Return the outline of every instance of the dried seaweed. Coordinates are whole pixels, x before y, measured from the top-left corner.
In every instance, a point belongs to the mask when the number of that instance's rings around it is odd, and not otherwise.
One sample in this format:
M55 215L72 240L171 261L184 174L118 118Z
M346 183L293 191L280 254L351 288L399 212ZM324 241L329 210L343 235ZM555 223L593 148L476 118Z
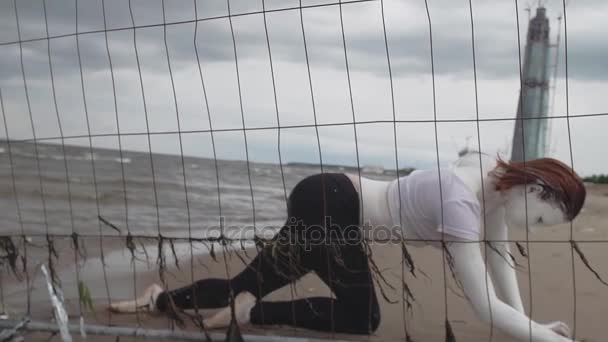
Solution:
M147 249L141 240L142 239L138 239L137 241L139 244L141 248L142 252L144 255L146 259L146 263L148 266L149 268L150 264L150 258Z
M179 263L179 260L177 256L174 244L174 240L172 239L168 239L171 251L174 258L175 265L178 270L181 270ZM162 239L162 236L161 237Z
M404 241L402 241L401 244L402 256L406 264L409 268L411 274L415 277L416 277L415 270L415 265L411 256L411 255L407 249L406 245Z
M125 239L125 244L131 255L131 258L134 259L136 258L135 255L136 248L133 237L129 231Z
M241 250L245 255L246 258L250 259L250 258L247 252L247 248L244 246L244 242L242 239L240 242L240 246Z
M404 281L402 283L402 290L403 288L402 295L402 300L405 301L406 305L407 312L408 312L413 315L413 304L416 300L408 284Z
M215 244L211 243L209 251L209 253L212 259L216 262L218 262L218 260L214 250L214 245Z
M506 250L503 252L505 253L509 256L508 260L504 253L500 251L499 251L497 247L493 245L491 241L486 241L486 245L497 254L511 267L515 269L521 269L523 266L518 263L517 262L515 258L511 253ZM513 267L509 262L509 259L513 263Z
M120 234L121 234L121 230L115 225L110 222L101 216L98 216L98 219L105 225L115 230L116 231Z
M204 323L203 317L198 313L198 308L195 307L195 312L196 313L192 314L184 310L180 310L180 315L190 319L192 323L202 331L205 335L205 340L208 342L212 342L211 336L210 336ZM194 303L196 303L196 299L194 299ZM194 294L195 296L195 291Z
M0 249L3 253L3 255L0 255L0 265L4 264L5 260L7 262L10 269L17 279L22 280L17 268L17 261L19 258L19 250L15 245L11 237L7 236L2 236L4 237L0 237Z
M88 286L82 281L78 281L78 285L79 301L84 308L95 315L95 311L94 306L92 299L90 290Z
M57 272L55 268L55 262L58 258L58 253L55 247L54 241L51 235L46 235L48 258L48 265L50 273L51 280L54 285L61 287L61 282L58 276Z
M156 263L158 267L158 273L162 284L166 284L165 274L166 268L166 258L165 256L163 247L164 243L164 239L161 234L159 236L157 246L157 258Z
M456 340L453 330L449 321L449 320L446 319L445 323L446 333L446 342L456 342Z
M372 254L371 249L367 243L363 243L364 247L367 249L368 261L370 269L372 276L372 278L377 285L383 298L388 302L392 304L399 303L395 300L391 300L385 292L384 285L388 286L391 290L396 290L395 287L388 282L375 262Z
M185 328L185 322L183 318L182 319L183 311L184 310L179 309L175 304L171 296L167 296L168 300L168 304L164 312L165 315L173 322L178 326L181 328Z
M454 259L452 255L447 247L446 241L442 241L442 247L445 253L445 256L447 264L450 270L452 276L457 286L460 290L464 292L464 289L462 283L461 283L456 275L455 268Z
M73 247L78 256L83 259L86 260L87 256L86 249L85 245L79 243L79 238L78 234L74 232L71 236Z
M528 258L528 255L525 248L518 242L516 242L516 245L520 253L523 257Z
M240 331L240 329L237 323L235 318L233 317L226 333L226 337L225 341L228 342L244 342L244 340Z
M452 286L448 285L448 289L449 289L451 293L458 297L462 299L467 299L464 295L456 291Z
M600 282L606 286L608 286L608 283L602 279L598 272L591 266L588 260L578 245L575 241L571 241L572 248L575 250L585 265L595 276Z

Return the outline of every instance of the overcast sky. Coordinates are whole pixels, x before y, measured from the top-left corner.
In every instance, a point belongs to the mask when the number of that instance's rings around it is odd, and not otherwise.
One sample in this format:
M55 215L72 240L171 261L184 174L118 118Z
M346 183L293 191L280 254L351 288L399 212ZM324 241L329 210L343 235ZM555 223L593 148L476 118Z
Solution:
M46 22L42 0L17 0L17 9L22 41L46 37L45 21L51 36L68 36L22 43L24 70L36 138L60 137L60 125L65 137L88 135L85 102L92 135L111 135L93 138L94 146L118 148L116 134L120 128L123 149L148 151L147 137L138 133L182 132L184 154L212 157L209 118L213 129L234 129L214 133L219 159L245 159L243 128L278 126L263 15L259 13L233 17L237 65L226 1L198 1L196 13L193 1L167 0L163 3L158 0L131 0L135 26L147 26L136 30L143 94L137 65L133 29L117 30L106 33L113 70L111 74L105 37L102 0L78 0L78 17L74 0L46 0ZM356 121L393 120L388 63L385 50L380 1L343 4L343 18L353 103L351 108L340 19L339 5L302 9L312 84L311 96L299 10L274 11L266 14L280 126L314 125L314 113L319 124L346 123ZM519 73L517 14L520 22L521 51L523 56L528 17L527 6L537 1L520 1L517 13L514 1L473 1L478 107L476 103L469 1L429 0L436 85L436 115L438 120L515 118L520 80ZM575 116L608 112L608 49L606 42L608 3L598 0L570 1L567 8L568 94L566 98L564 26L559 27L557 19L562 13L562 1L545 1L551 21L551 39L555 42L557 31L562 30L554 105L550 115L571 117L551 120L551 155L570 163L569 125L575 169L583 174L608 172L603 143L608 116ZM385 0L384 8L395 95L396 120L425 121L396 123L400 167L428 167L437 164L428 18L422 1ZM10 139L27 139L33 137L20 61L21 55L13 0L0 0L0 83ZM357 146L352 125L319 126L323 163L356 164L356 146L362 164L395 168L393 123L357 124ZM282 128L280 134L283 161L319 162L316 132L312 126L300 128ZM467 143L477 149L477 126L476 122L436 123L441 161L451 160ZM481 148L484 152L509 151L514 121L481 121L479 125ZM278 130L247 130L249 159L257 161L278 162ZM107 29L132 28L128 0L104 0ZM178 134L153 134L151 139L153 152L179 153ZM229 6L232 14L262 11L261 1L231 1ZM221 17L198 22L196 41L209 107L207 112L195 49L195 19ZM266 9L296 7L299 1L267 0ZM176 24L166 26L166 41L176 95L174 100L165 44L163 21ZM84 85L83 89L74 32L78 31ZM68 138L65 143L88 145L88 138ZM49 55L55 83L56 113L49 68ZM301 1L306 6L329 1ZM236 72L238 64L242 109Z

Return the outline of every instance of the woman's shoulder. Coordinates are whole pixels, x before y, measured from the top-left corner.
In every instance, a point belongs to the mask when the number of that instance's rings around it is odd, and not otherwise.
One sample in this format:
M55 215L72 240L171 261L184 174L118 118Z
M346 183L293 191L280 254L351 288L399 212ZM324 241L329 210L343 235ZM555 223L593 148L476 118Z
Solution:
M413 171L409 176L412 179L418 182L423 182L429 185L434 184L441 184L442 187L449 186L453 183L457 176L452 168L446 168L443 167L439 168L433 168Z
M429 169L418 170L410 175L407 181L407 186L417 190L413 191L418 194L427 194L433 196L439 194L443 199L445 201L455 197L471 197L469 196L464 196L467 188L453 169L447 168L433 168Z
M451 166L454 168L461 167L472 167L479 168L480 166L485 170L489 170L495 167L497 163L497 158L489 154L483 152L475 151L469 151L460 156Z

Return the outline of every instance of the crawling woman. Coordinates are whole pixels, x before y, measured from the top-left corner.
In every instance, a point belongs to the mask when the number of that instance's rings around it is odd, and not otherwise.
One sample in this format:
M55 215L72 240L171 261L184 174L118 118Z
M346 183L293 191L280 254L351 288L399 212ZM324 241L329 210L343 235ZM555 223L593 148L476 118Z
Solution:
M391 181L379 181L344 173L322 173L303 178L292 190L288 199L287 222L274 238L273 243L263 249L240 274L231 279L203 279L180 289L166 291L154 283L137 300L112 303L110 309L116 312L134 312L141 308L164 313L172 304L181 309L225 308L203 322L207 328L227 327L231 319L230 299L233 293L236 320L242 324L269 325L282 324L324 331L359 334L370 334L378 328L381 318L363 237L368 235L364 228L399 226L408 242L416 246L429 244L441 248L443 241L453 262L454 272L479 319L498 328L520 340L555 342L571 341L568 325L560 322L542 324L530 320L524 310L513 265L509 257L508 230L522 227L530 230L571 221L578 215L585 201L586 193L582 180L573 170L558 160L547 158L518 162L469 153L449 168L419 170ZM309 272L315 272L333 291L335 298L318 297L284 301L264 301L266 295L297 280ZM478 243L466 243L480 240L485 230L485 240L493 241L487 256L488 271Z

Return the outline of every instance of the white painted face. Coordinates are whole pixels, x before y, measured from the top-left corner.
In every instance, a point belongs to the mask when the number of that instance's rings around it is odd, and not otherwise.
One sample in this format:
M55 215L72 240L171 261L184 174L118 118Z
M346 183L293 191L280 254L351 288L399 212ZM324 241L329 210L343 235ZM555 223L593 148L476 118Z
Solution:
M530 184L524 187L523 185L515 186L505 192L504 196L506 200L505 205L505 218L508 225L514 228L526 228L526 214L527 216L527 226L530 232L537 228L563 223L567 221L564 213L558 204L553 199L544 200L539 197L542 191L541 186L534 184ZM526 211L526 203L527 205L527 214Z

